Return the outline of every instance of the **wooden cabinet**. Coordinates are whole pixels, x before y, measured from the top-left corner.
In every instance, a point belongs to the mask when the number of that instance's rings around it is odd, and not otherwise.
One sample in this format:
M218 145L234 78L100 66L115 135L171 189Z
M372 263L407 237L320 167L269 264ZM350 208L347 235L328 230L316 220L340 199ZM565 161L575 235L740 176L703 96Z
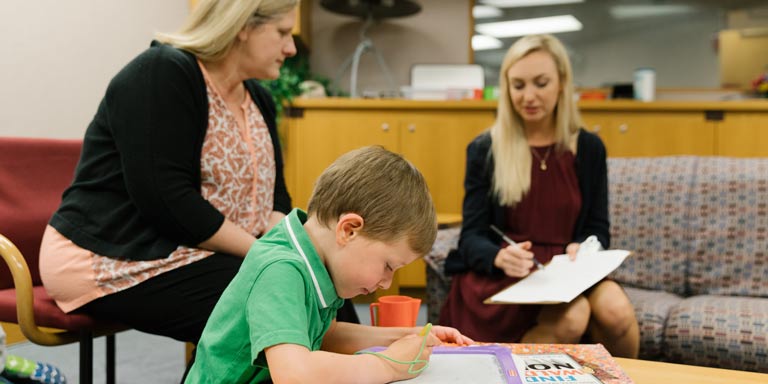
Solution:
M419 169L427 181L435 203L436 210L441 213L460 214L463 195L463 185L466 147L473 138L493 123L494 113L488 109L486 103L468 101L444 102L383 100L296 100L284 124L285 170L287 186L293 198L294 205L306 209L315 180L330 163L347 151L367 145L381 145L390 150L401 154ZM425 286L424 262L420 260L398 271L399 286Z
M608 156L613 157L660 156L677 155L714 155L715 123L707 121L702 111L661 112L650 113L646 112L616 111L585 111L582 115L586 129L599 135L607 147Z
M387 100L321 100L297 100L291 108L285 123L283 136L284 140L287 184L296 206L306 208L315 180L327 166L343 153L367 145L381 145L390 150L401 154L410 161L423 173L431 190L437 211L443 213L460 213L463 194L463 184L466 146L476 136L493 123L493 112L483 108L472 108L482 104L470 102L426 102Z
M587 130L597 133L605 143L609 157L689 155L730 156L738 157L755 156L768 156L768 148L761 144L768 136L765 128L768 124L768 101L760 100L747 100L724 102L691 102L665 101L646 103L631 101L585 101L578 104Z
M302 117L288 118L284 145L286 168L286 182L295 206L306 209L316 179L330 163L342 154L365 145L378 144L392 151L398 151L399 135L397 127L379 114L363 111L356 113L347 113L325 110L304 110ZM291 113L296 113L295 108Z
M493 123L496 103L488 101L417 101L350 99L296 99L283 122L281 136L284 148L286 183L297 207L306 208L315 180L328 165L343 153L362 146L376 144L402 154L422 171L430 187L438 213L457 215L461 213L466 146L474 137ZM655 102L616 101L584 101L579 104L586 130L597 132L606 144L609 156L719 155L724 156L768 156L768 101L710 102ZM425 287L425 264L420 260L398 271L393 288L378 294L396 294L398 286Z
M716 132L717 151L718 155L736 157L768 157L768 111L730 111L725 113L723 120L717 124L718 128Z

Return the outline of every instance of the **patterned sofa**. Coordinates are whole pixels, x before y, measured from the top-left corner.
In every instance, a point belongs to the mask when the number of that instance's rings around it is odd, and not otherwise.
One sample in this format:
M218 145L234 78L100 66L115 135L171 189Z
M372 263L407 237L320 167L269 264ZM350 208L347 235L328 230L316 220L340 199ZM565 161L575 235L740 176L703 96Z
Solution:
M633 254L610 276L624 286L635 308L641 331L640 358L696 365L763 372L768 371L768 159L679 156L646 158L610 158L608 164L609 171L612 248L633 250ZM436 321L451 279L442 274L442 263L448 251L457 245L459 228L441 230L431 253L427 257L427 299L429 320Z

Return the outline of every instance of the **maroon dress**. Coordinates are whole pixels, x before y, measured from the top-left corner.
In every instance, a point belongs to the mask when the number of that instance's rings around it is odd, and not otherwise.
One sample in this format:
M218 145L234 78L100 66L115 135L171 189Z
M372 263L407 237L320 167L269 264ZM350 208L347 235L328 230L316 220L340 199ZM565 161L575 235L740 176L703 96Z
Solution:
M581 207L581 196L575 168L575 157L571 151L557 152L553 146L531 148L540 155L533 158L530 190L516 206L506 208L507 221L506 234L516 242L531 241L533 245L531 250L539 261L546 263L555 255L564 253L565 246L572 240L574 227ZM477 341L498 342L519 342L523 335L536 324L541 305L517 305L483 304L484 300L520 279L501 275L489 276L470 271L454 276L449 295L441 314L440 324L452 326ZM541 170L539 158L546 159L546 170ZM507 244L499 244L501 249ZM549 149L551 155L545 156Z

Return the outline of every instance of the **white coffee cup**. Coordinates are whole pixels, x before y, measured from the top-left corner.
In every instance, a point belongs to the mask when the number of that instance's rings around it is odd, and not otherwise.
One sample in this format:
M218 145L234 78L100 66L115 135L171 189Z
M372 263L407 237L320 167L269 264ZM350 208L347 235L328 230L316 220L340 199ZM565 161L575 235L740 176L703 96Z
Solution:
M634 73L634 82L633 86L634 90L634 98L637 100L647 102L655 100L655 80L656 74L654 68L637 68Z

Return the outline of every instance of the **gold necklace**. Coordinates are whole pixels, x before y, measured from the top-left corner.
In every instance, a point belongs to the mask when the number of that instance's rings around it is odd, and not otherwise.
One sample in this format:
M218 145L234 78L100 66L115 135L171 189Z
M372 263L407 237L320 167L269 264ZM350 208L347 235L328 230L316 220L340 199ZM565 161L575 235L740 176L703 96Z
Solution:
M531 153L538 159L540 164L540 168L543 172L547 170L547 166L546 162L551 152L553 146L549 146L543 157L540 156L537 150L531 147Z

